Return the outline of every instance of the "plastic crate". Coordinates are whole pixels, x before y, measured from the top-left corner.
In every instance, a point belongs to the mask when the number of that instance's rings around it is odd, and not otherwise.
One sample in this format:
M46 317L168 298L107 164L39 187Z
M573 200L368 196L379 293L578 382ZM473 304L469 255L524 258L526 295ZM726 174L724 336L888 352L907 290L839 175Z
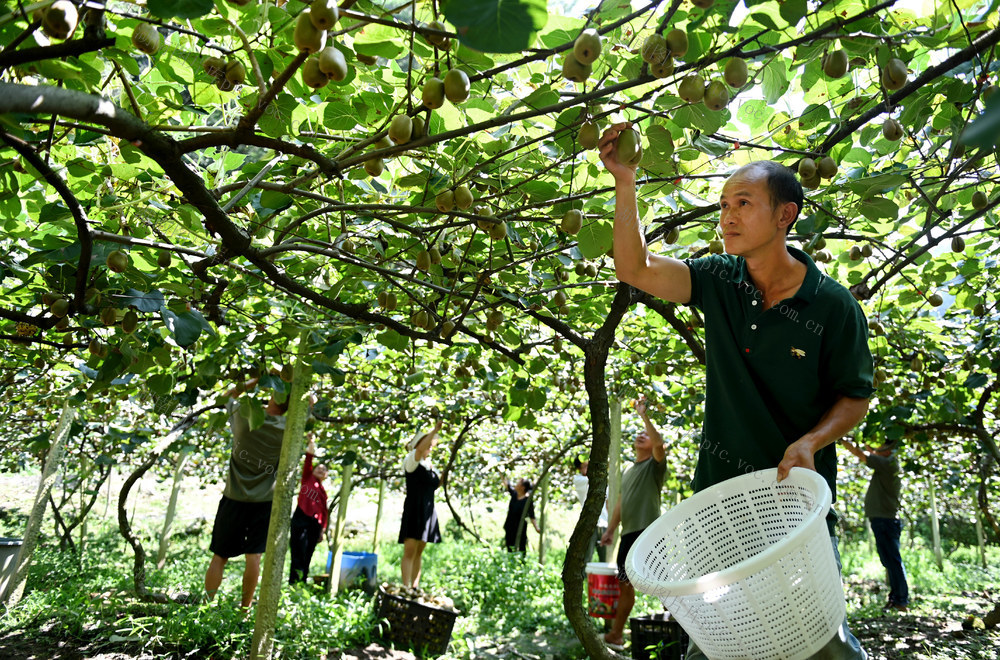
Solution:
M428 605L388 593L379 588L378 626L383 639L391 641L399 646L409 648L422 657L440 655L446 652L458 612Z
M688 644L689 638L677 621L671 618L668 612L648 616L630 618L631 642L632 659L637 660L683 660ZM659 648L649 648L659 645Z

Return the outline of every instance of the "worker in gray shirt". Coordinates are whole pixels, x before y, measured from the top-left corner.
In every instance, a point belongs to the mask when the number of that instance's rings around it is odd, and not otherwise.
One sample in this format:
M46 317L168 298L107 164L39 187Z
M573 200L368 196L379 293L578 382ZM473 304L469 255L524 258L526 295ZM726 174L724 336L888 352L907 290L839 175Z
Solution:
M891 440L874 449L867 447L863 451L845 438L843 445L863 463L873 470L872 475L865 499L865 514L869 519L876 543L876 548L881 562L887 571L890 591L885 609L907 611L909 602L909 592L905 569L900 552L900 539L902 523L897 516L900 508L901 470L897 454L897 441Z

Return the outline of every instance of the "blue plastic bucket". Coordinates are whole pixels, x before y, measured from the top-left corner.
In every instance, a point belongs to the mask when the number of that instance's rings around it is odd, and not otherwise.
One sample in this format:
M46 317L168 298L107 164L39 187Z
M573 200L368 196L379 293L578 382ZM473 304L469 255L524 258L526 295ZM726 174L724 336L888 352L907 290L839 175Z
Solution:
M377 554L368 552L349 552L345 551L342 555L339 583L339 588L344 589L360 585L366 592L373 593L377 587ZM331 571L333 559L333 552L328 553L327 571Z

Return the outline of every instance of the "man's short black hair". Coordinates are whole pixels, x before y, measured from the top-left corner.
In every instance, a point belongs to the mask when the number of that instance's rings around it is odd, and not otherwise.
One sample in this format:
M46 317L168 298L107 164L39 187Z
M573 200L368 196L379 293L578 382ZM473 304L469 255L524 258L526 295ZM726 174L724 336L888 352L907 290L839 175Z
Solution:
M793 226L802 210L804 201L804 194L802 185L792 169L774 161L763 160L750 163L739 168L735 174L746 171L759 171L764 173L767 186L770 194L772 206L776 207L780 204L790 202L795 203L797 208L795 217L786 230L786 235L790 234Z

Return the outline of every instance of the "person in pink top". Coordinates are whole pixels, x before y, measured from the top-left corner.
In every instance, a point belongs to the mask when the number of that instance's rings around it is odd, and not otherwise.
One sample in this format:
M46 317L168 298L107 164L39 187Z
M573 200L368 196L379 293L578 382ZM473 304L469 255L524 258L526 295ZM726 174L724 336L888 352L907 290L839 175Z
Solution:
M313 466L313 461L316 451L315 441L310 439L306 454L297 506L292 518L289 544L291 557L289 584L306 581L313 553L322 533L326 529L328 518L327 495L322 483L328 472L326 466L321 464Z

